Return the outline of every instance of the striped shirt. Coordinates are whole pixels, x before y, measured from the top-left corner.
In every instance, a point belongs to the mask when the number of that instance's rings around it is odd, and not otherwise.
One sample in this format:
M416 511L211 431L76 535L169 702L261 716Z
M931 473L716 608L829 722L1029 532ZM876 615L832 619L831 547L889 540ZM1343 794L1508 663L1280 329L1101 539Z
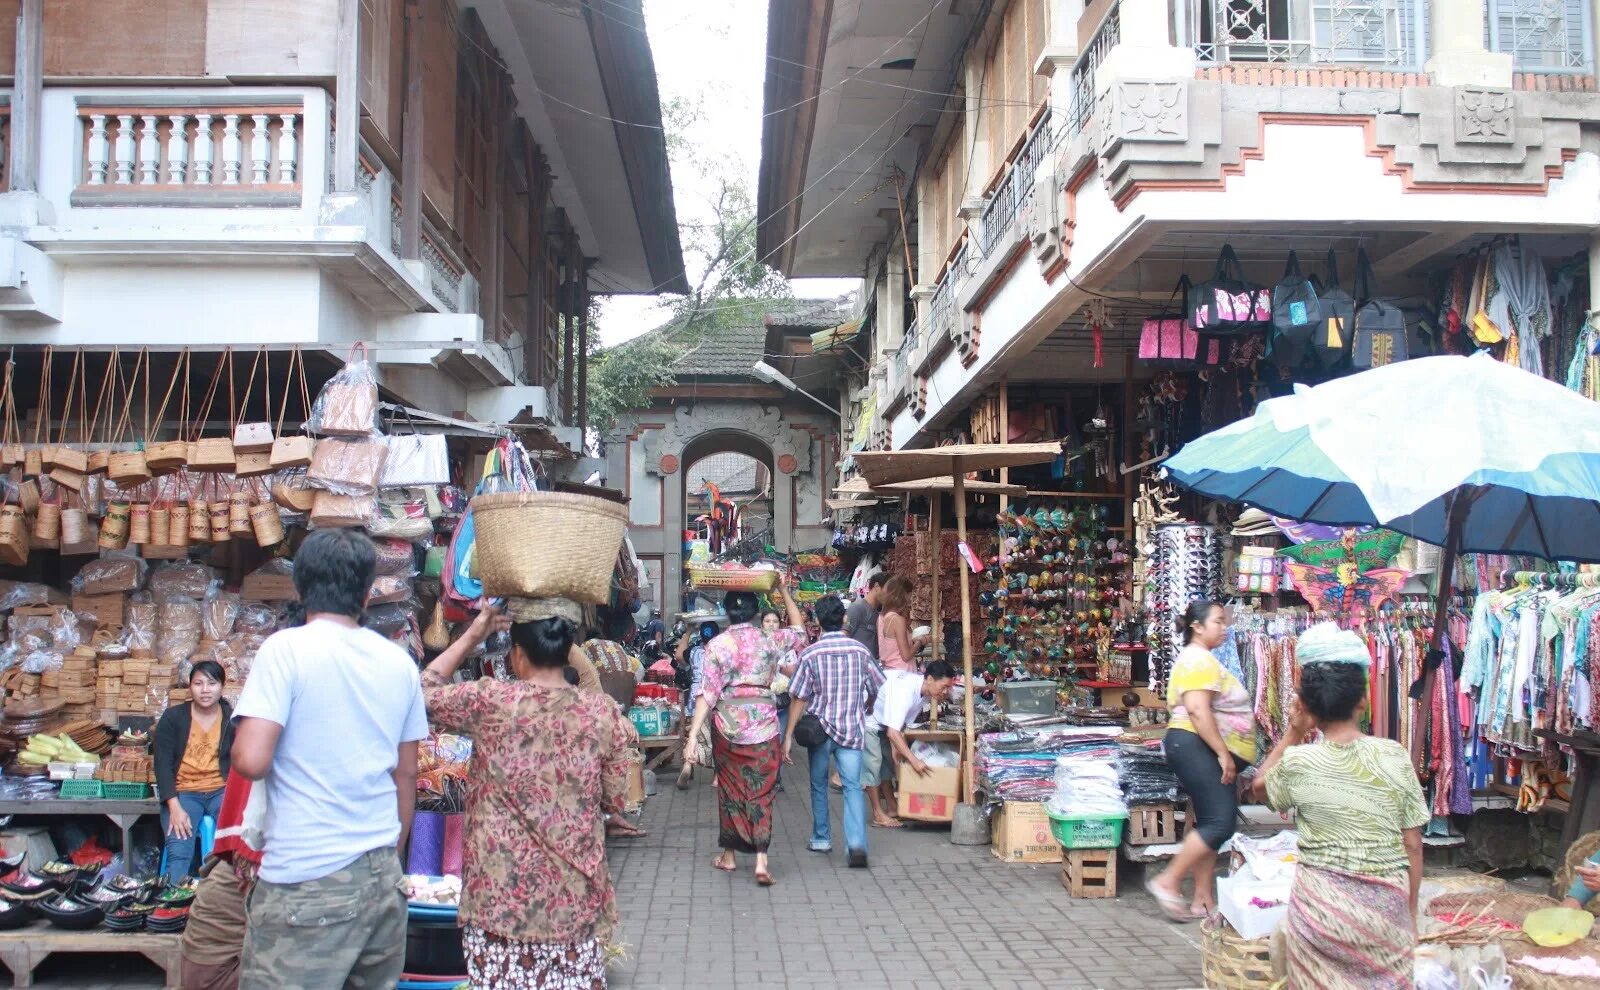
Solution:
M790 695L807 700L807 711L816 715L831 738L840 746L847 749L861 749L864 744L864 728L868 701L884 683L884 675L866 648L843 632L827 632L801 653L798 666L790 686Z

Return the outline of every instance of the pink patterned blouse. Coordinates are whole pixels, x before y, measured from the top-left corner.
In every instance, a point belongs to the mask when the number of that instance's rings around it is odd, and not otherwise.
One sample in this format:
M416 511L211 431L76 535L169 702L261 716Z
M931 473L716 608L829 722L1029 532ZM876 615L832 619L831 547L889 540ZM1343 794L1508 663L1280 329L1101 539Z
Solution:
M637 735L612 698L566 686L553 688L522 682L486 679L425 689L429 720L439 729L467 734L473 742L467 799L461 921L506 938L546 942L607 941L618 920L614 893L606 864L603 813L622 809Z
M714 712L715 726L729 741L737 745L752 745L776 738L778 727L776 705L767 699L780 663L788 653L801 651L808 644L805 631L794 628L783 629L770 636L754 624L740 624L715 637L706 647L701 695ZM718 702L725 700L731 703L719 709Z

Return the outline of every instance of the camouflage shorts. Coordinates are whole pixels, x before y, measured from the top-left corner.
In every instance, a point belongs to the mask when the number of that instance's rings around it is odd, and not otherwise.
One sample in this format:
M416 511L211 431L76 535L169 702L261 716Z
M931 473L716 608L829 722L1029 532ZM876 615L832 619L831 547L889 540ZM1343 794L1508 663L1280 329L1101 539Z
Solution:
M240 990L378 990L395 986L403 970L407 921L407 900L402 887L403 875L395 848L389 847L370 851L340 871L315 880L292 884L256 883L248 902L248 927L240 974Z

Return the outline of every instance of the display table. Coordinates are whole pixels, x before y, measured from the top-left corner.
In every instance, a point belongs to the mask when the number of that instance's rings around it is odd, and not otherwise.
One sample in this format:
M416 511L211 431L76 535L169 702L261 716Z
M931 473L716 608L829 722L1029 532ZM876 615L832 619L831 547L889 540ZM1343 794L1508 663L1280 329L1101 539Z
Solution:
M640 749L646 753L645 769L654 771L681 754L684 747L684 738L681 733L663 736L640 737Z
M171 990L181 987L181 934L117 933L103 931L73 932L57 929L44 920L20 929L0 933L0 960L12 971L14 987L32 987L34 969L50 955L58 952L83 953L135 952L143 955L166 973L165 985ZM33 802L5 802L9 804Z
M0 816L47 816L54 817L92 815L104 815L119 827L122 841L121 850L124 865L132 863L130 831L133 825L140 817L160 814L159 802L153 798L137 800L83 799L21 800L0 800Z

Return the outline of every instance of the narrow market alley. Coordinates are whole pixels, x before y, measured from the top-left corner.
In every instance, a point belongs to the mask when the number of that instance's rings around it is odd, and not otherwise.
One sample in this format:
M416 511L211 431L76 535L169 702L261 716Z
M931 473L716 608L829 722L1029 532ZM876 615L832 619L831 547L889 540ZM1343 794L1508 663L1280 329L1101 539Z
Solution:
M1059 865L1001 865L989 848L951 845L947 829L872 830L870 870L849 870L839 849L827 857L806 851L810 818L803 774L791 766L777 804L772 864L777 886L762 890L752 881L747 858L732 878L710 868L717 833L715 795L704 776L680 793L666 776L643 814L649 836L608 846L629 959L610 971L612 987L645 990L752 988L934 988L1168 990L1200 986L1199 927L1173 925L1160 918L1130 868L1114 900L1076 900L1063 895ZM839 797L834 794L836 828Z

